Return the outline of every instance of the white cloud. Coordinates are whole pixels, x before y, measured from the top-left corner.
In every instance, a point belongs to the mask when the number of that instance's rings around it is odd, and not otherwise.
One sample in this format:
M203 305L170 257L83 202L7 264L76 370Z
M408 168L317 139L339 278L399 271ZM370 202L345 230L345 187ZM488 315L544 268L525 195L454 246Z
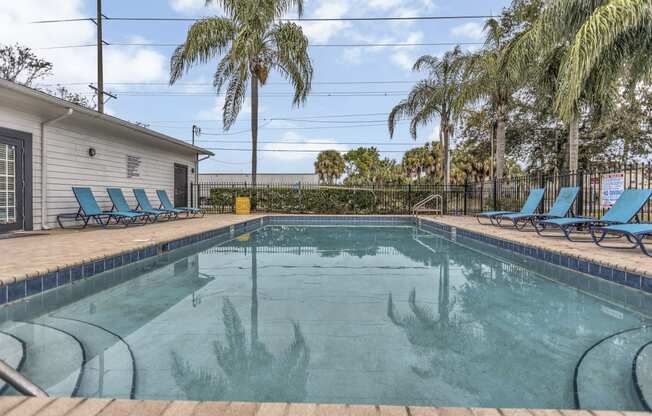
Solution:
M320 43L326 42L343 30L351 26L349 23L341 21L323 21L321 22L299 22L304 32L308 37L311 42ZM344 17L346 13L350 11L350 3L343 0L333 0L322 3L315 11L311 13L311 17L320 18L339 18Z
M199 11L204 11L213 13L219 11L219 7L215 3L206 7L206 0L169 0L169 4L171 8L177 12L186 14L195 13Z
M197 120L204 120L209 119L222 120L222 116L225 97L224 95L219 95L214 98L214 101L210 108L199 111L197 115ZM248 96L243 103L238 117L240 120L243 116L247 117L251 115L251 102ZM264 106L259 105L259 118L262 118L264 113L266 110Z
M455 27L451 28L451 35L477 41L483 40L485 36L484 31L484 26L476 22L469 22Z
M261 149L265 150L264 155L266 161L273 160L279 162L303 162L315 160L318 151L329 150L348 151L347 145L340 144L334 139L330 138L310 139L305 138L294 132L287 132L282 135L281 141L274 143L268 143L263 145ZM299 149L305 152L287 152L277 151L283 149ZM304 151L315 151L309 153Z
M52 46L91 44L95 42L95 25L87 21L62 24L44 24L36 25L28 23L35 20L58 18L80 18L84 17L82 0L61 0L54 2L38 0L0 1L0 38L4 44L18 43L32 48L37 55L53 63L53 76L42 81L48 83L88 82L96 79L96 51L94 47L55 49L37 49ZM150 48L133 46L128 47L112 46L104 48L104 68L105 82L144 82L165 80L167 76L167 58L157 51ZM144 41L144 38L132 38L128 40Z

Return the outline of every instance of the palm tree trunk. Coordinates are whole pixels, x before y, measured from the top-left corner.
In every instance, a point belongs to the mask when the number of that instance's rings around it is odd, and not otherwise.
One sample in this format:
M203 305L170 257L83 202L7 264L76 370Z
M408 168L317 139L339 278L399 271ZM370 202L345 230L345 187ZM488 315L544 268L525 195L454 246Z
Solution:
M257 163L258 117L258 80L256 75L254 72L251 76L251 123L252 145L251 165L252 187L255 194L255 191L257 180Z
M450 184L449 159L448 155L449 153L449 143L450 139L449 134L449 123L448 116L443 116L440 125L440 131L443 157L443 161L442 165L443 171L444 185L447 186Z
M496 163L495 167L496 171L496 179L500 180L504 174L505 159L506 123L506 117L504 113L505 112L501 105L497 110L496 131Z
M579 137L579 116L576 114L574 114L571 119L569 123L569 139L568 154L569 170L573 172L578 170Z

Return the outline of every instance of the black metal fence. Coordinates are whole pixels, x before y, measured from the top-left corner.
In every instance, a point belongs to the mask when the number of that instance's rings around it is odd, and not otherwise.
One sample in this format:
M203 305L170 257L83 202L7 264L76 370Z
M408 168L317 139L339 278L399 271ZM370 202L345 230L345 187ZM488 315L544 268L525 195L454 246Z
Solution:
M347 214L410 214L417 203L431 194L442 195L444 213L450 215L473 215L481 211L501 209L519 211L532 188L546 188L543 206L544 211L551 207L560 189L566 186L580 186L580 194L574 208L574 215L601 216L609 207L603 195L604 187L609 183L618 185L619 180L625 189L634 188L652 188L652 163L645 164L615 165L603 170L547 175L528 175L494 181L475 182L446 186L434 184L348 186L338 185L260 184L254 189L248 183L204 183L195 185L201 208L210 213L234 212L235 196L252 196L252 207L255 212ZM652 221L652 203L648 202L639 215L642 221Z

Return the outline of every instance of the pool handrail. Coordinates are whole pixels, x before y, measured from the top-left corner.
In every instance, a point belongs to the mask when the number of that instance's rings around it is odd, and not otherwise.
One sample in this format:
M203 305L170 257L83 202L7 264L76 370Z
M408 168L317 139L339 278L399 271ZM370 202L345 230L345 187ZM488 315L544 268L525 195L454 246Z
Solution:
M27 396L45 398L50 397L45 391L22 374L4 362L4 360L0 359L0 378L6 383L20 393Z

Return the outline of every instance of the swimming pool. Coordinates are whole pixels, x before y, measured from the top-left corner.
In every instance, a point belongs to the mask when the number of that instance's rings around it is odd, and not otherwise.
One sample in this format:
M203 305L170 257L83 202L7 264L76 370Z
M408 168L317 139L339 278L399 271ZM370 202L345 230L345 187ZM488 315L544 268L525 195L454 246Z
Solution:
M0 329L0 355L53 395L131 398L458 406L558 408L642 409L652 386L650 374L652 330L648 330L652 300L647 294L605 281L595 285L573 284L596 279L453 234L398 221L389 224L305 223L289 220L224 238L209 240L106 272L6 307ZM635 295L638 302L626 302Z

